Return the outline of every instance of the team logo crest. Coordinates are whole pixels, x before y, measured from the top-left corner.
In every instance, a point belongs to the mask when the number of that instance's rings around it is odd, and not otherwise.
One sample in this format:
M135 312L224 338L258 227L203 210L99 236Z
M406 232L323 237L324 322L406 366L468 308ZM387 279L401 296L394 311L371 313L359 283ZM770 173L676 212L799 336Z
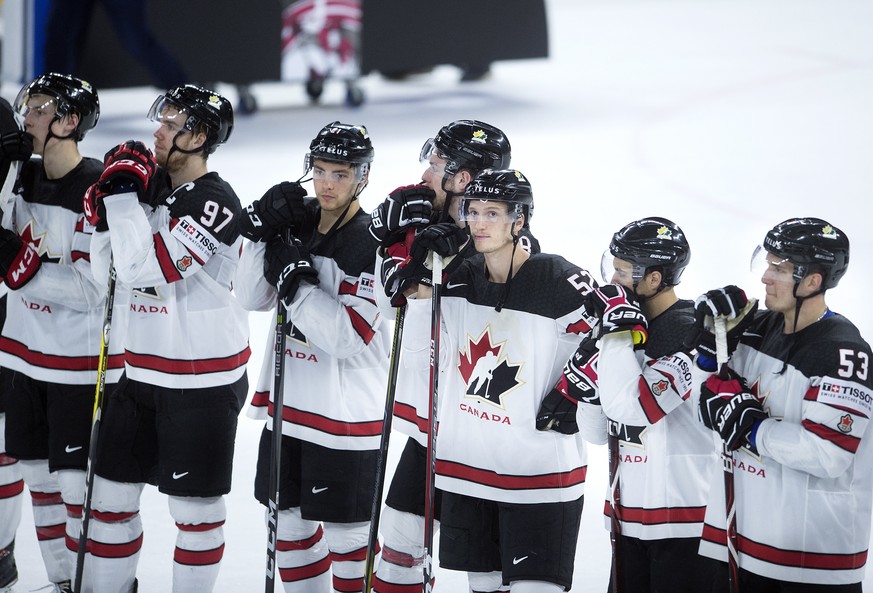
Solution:
M143 287L139 288L133 288L131 292L140 297L145 297L154 299L161 300L161 296L159 292L157 287Z
M833 239L837 239L838 236L834 228L830 225L825 225L822 229L822 234L823 238Z
M46 239L46 233L36 234L34 231L34 221L30 220L20 232L20 238L24 244L32 244L41 261L45 263L64 263L64 259L62 254L58 255L50 252Z
M503 408L503 398L512 391L524 383L517 375L524 364L512 364L504 353L505 342L493 344L490 335L490 330L486 329L475 342L469 335L467 339L466 351L461 351L458 369L467 387L465 393L466 397L481 400Z
M659 396L667 390L669 386L669 382L663 379L651 385L651 391L655 396Z
M487 141L488 137L484 131L480 129L474 132L471 139L474 142L478 143L483 144Z
M665 226L661 226L657 231L657 237L664 239L672 239L672 233L669 228Z
M186 255L176 261L176 266L179 271L183 272L187 270L193 263L193 259L190 255Z
M853 420L850 414L846 414L841 417L838 426L839 431L845 434L851 433L853 425Z
M221 98L216 95L211 95L208 100L207 105L215 109L220 109L222 104Z

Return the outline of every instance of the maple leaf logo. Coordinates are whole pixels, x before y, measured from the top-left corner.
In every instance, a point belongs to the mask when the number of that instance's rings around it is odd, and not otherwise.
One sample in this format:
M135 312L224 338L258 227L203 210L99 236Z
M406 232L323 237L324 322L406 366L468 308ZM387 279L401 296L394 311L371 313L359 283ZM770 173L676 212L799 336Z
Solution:
M669 385L668 380L663 379L651 385L651 390L653 394L657 396L662 394L668 389Z
M20 237L23 242L32 244L35 248L42 262L59 263L63 263L63 255L56 255L49 252L47 242L45 241L46 233L38 234L34 233L34 221L30 220L20 232Z
M458 367L459 372L467 387L464 396L488 402L503 409L503 397L524 383L517 377L523 364L512 364L503 353L505 341L496 345L491 342L490 331L487 327L484 332L475 340L468 336L466 350L461 352Z
M853 420L850 414L846 414L841 416L838 428L842 433L847 434L852 431L853 424Z

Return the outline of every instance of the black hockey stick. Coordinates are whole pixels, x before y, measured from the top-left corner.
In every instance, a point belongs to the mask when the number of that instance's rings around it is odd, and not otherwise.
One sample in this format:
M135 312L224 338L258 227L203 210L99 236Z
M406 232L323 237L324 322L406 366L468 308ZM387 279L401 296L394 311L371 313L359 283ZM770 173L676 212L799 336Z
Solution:
M370 593L372 589L372 584L381 513L385 477L386 473L389 441L392 423L401 344L406 307L403 305L397 309L389 366L387 389L376 477L376 486L371 513L369 536L362 593Z
M76 556L76 563L73 592L81 593L89 527L91 515L91 503L95 473L95 464L98 438L104 404L106 377L109 355L110 332L113 313L116 282L116 274L112 259L110 255L109 276L102 334L98 362L98 373L97 378L87 463L82 518Z
M272 394L273 406L269 484L268 515L268 536L265 593L273 593L275 589L276 576L278 572L276 553L278 537L278 525L281 464L281 454L284 402L284 395L283 390L286 341L285 321L285 309L281 296L278 296L274 348L274 377Z
M620 544L621 528L618 506L620 505L620 446L619 431L621 426L618 422L607 419L608 431L608 471L609 485L612 496L612 503L610 507L610 539L612 551L612 574L611 593L622 593L623 589L622 584Z
M728 580L730 593L739 593L738 570L738 539L736 517L736 506L734 485L733 462L733 453L725 441L723 443L722 454L724 478L724 488L726 511L726 544L728 556ZM714 320L715 326L716 354L718 369L718 374L721 379L728 379L729 375L726 319L722 316L716 316Z
M435 450L437 433L438 386L441 316L442 277L443 263L442 258L435 252L433 255L432 278L433 289L432 298L430 373L429 405L430 411L428 422L427 467L425 490L424 560L423 575L424 591L428 593L432 592L433 574L433 547L435 512L435 473L436 457Z

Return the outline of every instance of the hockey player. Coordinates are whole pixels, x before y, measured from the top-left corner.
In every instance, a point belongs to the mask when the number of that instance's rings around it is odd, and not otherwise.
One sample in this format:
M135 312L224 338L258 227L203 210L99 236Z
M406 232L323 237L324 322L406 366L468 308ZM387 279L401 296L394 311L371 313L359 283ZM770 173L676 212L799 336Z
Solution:
M439 435L436 444L436 487L442 490L439 562L443 568L467 571L471 591L497 591L507 584L512 592L556 592L571 588L586 469L586 448L580 436L535 430L535 411L558 377L564 362L596 321L586 308L586 296L597 286L587 272L556 255L532 254L517 248L520 233L533 213L533 197L528 179L515 170L485 170L466 189L459 213L467 227L478 254L463 261L445 284L441 305L443 323L440 354ZM430 301L423 298L430 289L420 286L417 299L409 300L403 351L409 365L426 374L430 359ZM411 258L423 264L432 249L444 257L456 255L464 245L454 223L430 225L413 242Z
M240 225L245 236L254 242L246 244L235 287L245 308L266 311L276 307L278 297L287 311L287 347L285 351L283 425L277 523L277 567L286 592L360 591L364 572L375 474L383 417L389 332L376 307L373 292L375 243L368 231L369 216L361 207L358 197L367 184L374 152L366 127L335 122L324 126L310 144L305 173L312 172L316 199L308 198L300 183L287 182L277 185L248 207ZM268 506L272 439L269 421L261 436L254 495L263 505ZM267 355L249 414L263 419L274 413L271 396L274 357ZM294 234L289 242L284 236L289 230Z
M711 434L697 423L696 397L689 397L692 391L708 373L696 371L683 343L686 333L694 324L694 301L678 299L675 289L690 259L690 246L682 229L665 218L648 217L630 223L615 233L600 265L604 280L613 284L597 290L603 302L622 303L627 313L636 311L636 300L645 315L648 327L645 345L636 349L631 332L605 334L600 340L585 339L565 367L561 381L545 399L537 420L540 429L576 432L576 403L581 401L580 423L592 415L585 404L599 401L610 422L610 434L617 435L621 499L614 501L610 487L606 503L607 525L614 529L617 574L610 574L611 590L632 593L659 591L699 593L710 589L716 574L716 564L698 555L710 470L714 469ZM619 522L616 526L610 524L613 517ZM594 441L602 444L603 439L595 436Z
M836 286L849 267L849 240L841 230L818 218L792 218L773 227L752 256L752 269L760 272L765 289L765 311L759 312L748 325L741 322L747 310L745 294L734 287L708 293L699 298L701 312L732 317L735 328L728 332L730 378L712 375L701 388L700 416L706 426L718 432L733 454L733 476L739 559L739 589L746 593L777 591L806 592L861 592L870 534L873 487L873 446L866 432L873 407L873 378L870 373L871 349L852 322L828 308L825 294ZM721 484L711 486L701 546L704 555L724 561L726 537L724 489ZM711 352L710 320L702 316L697 337L700 352ZM713 370L711 356L698 357Z
M24 484L17 460L5 454L5 411L2 393L0 393L0 593L11 591L11 587L17 580L17 568L14 556L14 542L21 515L22 496ZM4 99L0 97L0 216L11 208L9 203L22 163L30 158L33 148L33 138L23 131L19 116L15 113L12 106ZM7 285L0 281L0 328L5 318Z
M138 503L145 483L154 484L169 497L169 509L178 529L173 564L173 592L213 590L224 549L225 496L230 490L237 417L247 391L248 323L231 291L242 243L236 224L242 208L232 188L207 166L208 156L229 139L233 126L232 106L223 96L202 87L188 85L172 89L155 99L148 117L159 125L154 134L155 159L141 142L129 141L107 152L103 174L89 194L88 210L98 231L93 237L94 269L104 279L113 264L119 286L126 294L115 302L127 305L124 376L108 400L99 439L89 543L94 591L120 593L135 590L135 576L143 535Z
M19 135L22 158L32 144L33 152L42 157L23 162L13 199L6 207L0 238L0 270L10 291L7 315L0 339L0 385L6 408L6 452L20 461L21 472L31 494L39 544L48 575L55 591L70 591L83 499L94 392L106 289L92 278L89 259L91 228L85 224L81 198L103 169L100 161L80 155L78 144L99 119L99 103L96 91L88 82L64 74L48 73L37 78L21 89L13 107L24 119L25 136ZM121 365L117 356L110 361L110 380L117 380ZM16 144L8 136L4 142L7 147Z
M415 264L404 269L413 235L407 231L439 222L453 222L463 227L458 208L463 192L477 174L487 168L507 168L510 162L511 146L504 132L491 125L477 120L457 120L441 128L435 137L428 139L422 147L420 159L426 166L421 185L399 187L372 213L370 232L381 242L376 264L382 273L376 291L377 302L384 315L392 316L392 306L403 305L407 296L417 292L419 282L430 283L429 273L415 274ZM383 539L381 559L374 580L374 590L378 593L401 593L419 589L422 583L426 475L427 427L430 413L428 398L428 376L405 368L401 364L396 392L394 427L409 437L393 475L381 521L381 532ZM537 242L526 227L521 234L520 242L525 249L539 251ZM473 243L469 243L457 261L476 253ZM437 520L441 493L437 491L434 506Z

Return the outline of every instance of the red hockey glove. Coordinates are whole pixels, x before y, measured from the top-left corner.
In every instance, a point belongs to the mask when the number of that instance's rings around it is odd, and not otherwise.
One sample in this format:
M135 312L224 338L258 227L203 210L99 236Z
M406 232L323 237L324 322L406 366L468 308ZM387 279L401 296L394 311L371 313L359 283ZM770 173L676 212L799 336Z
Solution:
M7 229L0 229L0 270L9 288L13 290L19 289L28 283L40 268L41 262L36 247L29 242L25 243L15 232Z

